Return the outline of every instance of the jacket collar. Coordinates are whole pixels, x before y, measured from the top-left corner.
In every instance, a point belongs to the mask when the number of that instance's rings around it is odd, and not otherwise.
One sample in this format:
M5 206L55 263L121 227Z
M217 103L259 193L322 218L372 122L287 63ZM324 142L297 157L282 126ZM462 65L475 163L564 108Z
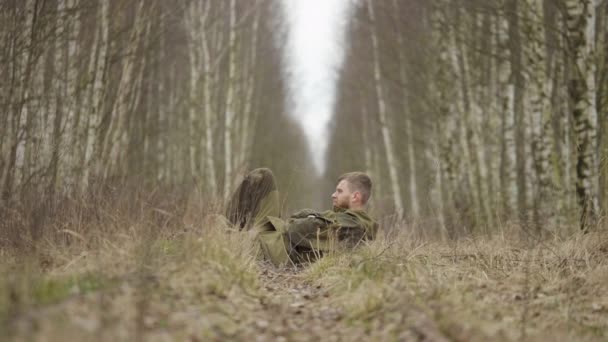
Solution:
M337 212L344 212L349 209L346 209L341 207L335 206L334 205L332 211Z

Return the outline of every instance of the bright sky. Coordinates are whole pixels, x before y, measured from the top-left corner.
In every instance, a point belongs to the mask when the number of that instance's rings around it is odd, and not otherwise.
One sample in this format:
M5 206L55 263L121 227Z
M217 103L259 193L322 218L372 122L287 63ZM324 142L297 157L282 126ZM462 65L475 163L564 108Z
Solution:
M306 136L313 156L316 169L320 174L325 168L325 155L328 143L328 124L333 113L336 92L337 70L343 61L343 48L344 30L350 6L354 0L283 0L284 8L289 25L288 44L285 54L290 94L288 105L290 111L303 127Z

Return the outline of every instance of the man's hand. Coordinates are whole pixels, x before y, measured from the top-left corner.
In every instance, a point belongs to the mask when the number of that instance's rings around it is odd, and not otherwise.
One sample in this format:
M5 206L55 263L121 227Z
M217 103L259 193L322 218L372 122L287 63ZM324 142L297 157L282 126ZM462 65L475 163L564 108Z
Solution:
M306 218L312 215L316 217L317 215L321 215L316 211L311 209L303 209L291 215L290 218Z

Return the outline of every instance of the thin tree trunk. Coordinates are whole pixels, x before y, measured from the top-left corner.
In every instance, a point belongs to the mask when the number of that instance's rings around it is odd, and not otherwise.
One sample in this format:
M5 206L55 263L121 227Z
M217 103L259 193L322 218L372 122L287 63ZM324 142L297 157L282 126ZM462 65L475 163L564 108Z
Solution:
M189 12L185 14L186 18L186 25L189 36L188 47L190 70L189 78L190 82L190 96L188 105L189 123L188 127L189 137L188 141L189 159L189 164L190 174L195 177L198 173L197 152L197 134L198 136L196 111L198 103L197 99L200 92L198 86L202 78L208 76L202 74L201 70L203 62L200 59L197 50L199 42L198 39L199 35L204 35L203 28L200 22L204 22L204 14L200 12L200 2L194 1L190 3Z
M374 79L376 92L379 117L379 122L381 129L389 172L389 174L395 209L398 219L403 218L403 205L399 180L397 173L397 168L396 161L391 133L388 126L385 97L382 86L382 78L380 72L379 50L377 33L374 25L376 25L373 6L371 0L367 0L367 8L369 17L371 24L371 33L373 60Z
M560 138L562 147L560 156L562 170L563 170L561 182L562 186L562 196L565 202L565 207L569 213L576 205L574 186L576 180L573 176L574 171L574 163L572 147L573 145L572 141L574 137L571 122L571 105L569 101L562 101L562 105L559 122L562 129ZM563 72L561 76L562 86L559 93L562 99L569 99L568 82L568 78L572 69L568 62L563 65ZM564 62L569 60L567 49L564 49Z
M26 146L30 145L35 137L32 126L34 120L35 110L32 95L36 91L31 84L32 75L35 74L38 57L37 48L35 45L38 16L38 0L27 0L25 6L25 28L23 33L25 42L23 54L23 68L20 84L21 93L19 101L16 107L18 120L19 123L17 132L15 163L15 186L23 185L29 176L29 172L26 168L27 164Z
M54 198L56 191L62 184L60 183L63 179L61 172L61 154L63 143L64 108L66 81L64 75L67 53L65 33L65 15L66 17L64 1L58 1L57 5L56 32L55 47L53 65L54 84L53 101L53 105L50 110L53 112L52 119L53 119L52 140L51 147L52 145L51 159L49 167L51 176L48 186L48 191L50 198Z
M456 112L453 99L457 96L454 90L455 86L456 75L453 69L450 32L448 27L445 1L436 1L432 17L433 39L434 45L438 48L435 52L435 71L432 85L432 89L437 105L437 125L436 132L438 162L437 162L439 182L441 183L441 194L444 219L445 228L451 233L455 233L452 228L457 224L450 224L454 217L455 211L454 193L457 185L458 162L460 158L455 158L462 153L457 149L458 143L458 136Z
M552 180L549 160L551 156L552 147L551 112L549 97L552 92L552 83L549 76L549 71L553 68L547 65L547 54L545 50L545 38L543 0L527 0L527 16L525 25L527 28L529 43L526 50L527 58L530 63L528 72L530 81L529 92L532 138L533 156L537 180L537 193L534 197L534 217L538 229L546 223L551 227L555 224L553 211L554 189Z
M167 119L167 112L175 107L173 99L174 92L170 91L167 95L167 89L170 89L172 83L170 79L172 72L166 72L167 77L164 77L163 70L165 70L166 57L166 43L164 33L166 29L165 21L161 17L159 30L160 34L159 42L158 46L159 50L159 54L156 65L154 66L157 77L157 85L155 89L158 99L162 96L168 95L167 102L158 100L158 108L156 110L156 124L153 136L148 135L148 145L157 145L151 149L156 152L152 154L151 158L155 163L157 170L157 181L163 182L167 182L169 177L168 169L166 171L167 155L170 147L167 141L168 124Z
M71 12L75 11L76 5L76 0L68 0L66 10L70 13L66 22L66 34L67 46L65 66L65 77L66 81L65 90L65 107L66 115L65 132L64 130L66 144L62 152L65 157L65 162L63 163L66 189L72 191L77 184L76 182L78 163L77 152L79 144L78 123L79 119L77 111L77 100L80 94L78 82L78 73L79 69L78 52L80 49L78 45L79 32L80 28L80 20L79 16Z
M228 77L228 86L226 98L226 109L224 117L224 183L223 198L226 200L230 193L230 189L232 182L233 172L232 168L233 156L233 146L232 142L233 128L236 112L235 114L236 70L236 57L237 53L236 38L236 7L235 0L230 0L230 13L229 36L228 42L229 46Z
M375 171L373 167L372 154L372 150L373 142L371 138L370 122L369 115L364 99L362 90L360 92L359 96L360 102L360 106L361 112L363 144L364 161L366 173L373 179L375 178Z
M523 97L523 92L525 83L522 72L521 43L520 21L518 16L520 0L506 0L506 11L509 22L509 39L512 77L514 80L514 124L515 132L514 136L516 153L516 168L518 216L520 220L524 222L527 220L528 202L528 190L526 159L526 114L524 110Z
M595 1L589 0L564 0L566 8L570 55L572 68L569 80L569 91L575 128L577 147L576 180L576 191L581 212L580 227L586 231L597 222L598 208L597 198L598 176L598 167L596 155L597 149L597 111L595 106L596 102L595 65L593 58L595 47Z
M399 69L402 95L401 98L403 109L407 149L408 153L409 196L410 198L411 214L415 219L420 215L420 211L418 201L417 181L416 172L416 159L413 135L412 126L412 121L411 117L413 114L409 107L408 100L407 85L408 79L405 67L407 62L404 55L405 49L401 32L396 32L397 42L397 47L399 54ZM393 0L392 2L395 13L400 13L397 0Z
M436 139L432 139L431 146L427 151L427 157L429 160L434 175L433 179L434 181L431 186L430 195L431 201L437 206L433 208L433 213L437 220L442 237L444 240L448 238L448 232L446 227L444 214L445 210L445 200L443 195L444 191L443 186L443 181L441 159L441 153ZM433 135L438 138L440 130L439 124L436 124L434 128Z
M598 77L597 81L598 91L598 156L599 178L598 201L602 216L607 218L608 214L608 74L608 4L603 3L602 7L597 7L603 11L597 13L598 19L598 35L600 35L598 41L598 55L602 54L602 68L596 70Z
M487 224L491 216L488 202L490 197L485 188L487 175L487 171L483 167L481 147L479 143L478 130L478 118L481 114L470 93L472 88L469 83L470 74L468 59L462 45L463 41L463 37L460 32L465 23L461 23L462 13L457 13L457 26L454 33L452 42L454 70L458 70L457 78L461 81L460 86L460 97L462 100L459 108L462 113L462 119L459 123L460 131L460 136L468 183L475 208L478 224Z
M102 122L105 94L106 76L109 42L109 17L110 13L109 8L110 4L110 0L100 0L98 18L99 27L96 34L99 35L98 51L96 56L95 69L91 99L90 119L87 129L87 133L84 170L82 178L82 185L83 189L88 188L92 171L98 176L100 171L94 161L101 159L103 139Z
M87 86L79 111L81 116L80 125L81 136L79 138L79 143L77 159L80 171L76 178L78 189L83 192L87 190L88 185L85 178L88 173L87 151L89 144L89 138L92 138L89 133L94 114L94 100L96 80L97 77L96 72L100 49L100 29L94 29L93 39L90 48L90 53L88 61L88 65L86 74ZM93 12L96 14L99 12ZM99 26L99 22L96 24Z
M253 144L252 138L252 134L254 131L256 122L254 114L252 112L253 106L256 75L258 35L261 8L256 8L255 11L256 11L253 23L249 63L249 69L243 73L246 80L246 85L245 104L243 112L242 127L240 136L241 142L239 150L240 156L237 166L240 167L244 167L246 163L246 159L249 155L251 150L250 148ZM257 7L261 4L256 0L253 5Z
M134 70L134 77L129 90L129 100L126 107L126 113L130 113L127 117L126 125L120 137L121 153L117 159L117 171L122 175L132 175L142 173L141 163L143 162L143 152L141 143L143 140L144 130L150 111L136 111L142 103L141 99L144 87L144 73L148 68L149 60L154 55L145 53L143 49L148 43L148 38L150 34L152 19L148 18L145 23L145 27L141 35L139 44L141 47L136 50L136 56L138 56L138 69ZM140 169L134 168L139 165Z
M208 180L207 184L212 197L218 194L215 160L215 155L213 146L214 138L213 132L214 120L212 101L212 83L213 77L212 72L210 48L210 42L205 31L201 36L201 44L203 57L204 75L202 79L203 85L204 117L204 125L205 132L204 136L205 154L205 170L208 175ZM208 4L203 12L206 19L210 10L209 5Z
M128 111L130 97L133 95L130 91L132 85L135 81L135 61L145 23L146 16L144 12L144 5L145 1L140 0L137 6L135 17L136 18L132 28L130 39L127 43L128 48L127 56L123 57L122 69L120 79L118 84L117 97L112 106L110 126L103 143L102 156L104 167L103 176L105 180L114 174L120 163L119 159L121 151L124 151L123 137L128 118Z

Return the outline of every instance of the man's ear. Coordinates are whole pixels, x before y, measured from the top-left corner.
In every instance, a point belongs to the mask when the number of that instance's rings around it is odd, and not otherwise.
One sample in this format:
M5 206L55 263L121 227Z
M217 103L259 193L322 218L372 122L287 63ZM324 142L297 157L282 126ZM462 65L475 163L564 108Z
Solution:
M359 191L355 191L353 194L353 199L357 199L360 203L362 199L361 193Z

